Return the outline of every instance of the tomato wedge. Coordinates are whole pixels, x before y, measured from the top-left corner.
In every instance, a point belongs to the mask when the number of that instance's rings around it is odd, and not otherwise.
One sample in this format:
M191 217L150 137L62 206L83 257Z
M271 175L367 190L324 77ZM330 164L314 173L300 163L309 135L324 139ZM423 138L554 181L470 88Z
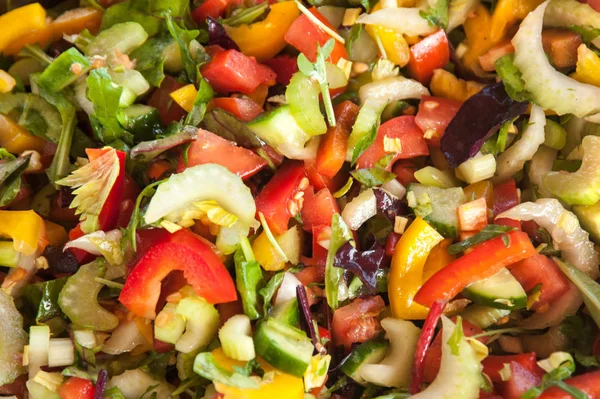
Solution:
M438 97L426 96L422 96L419 105L418 112L415 119L415 122L423 132L431 132L427 135L427 140L431 145L438 146L447 126L457 113L462 104L461 102L455 100Z
M315 193L312 187L309 187L305 192L303 205L301 213L304 230L311 232L314 226L330 226L334 214L340 212L339 207L335 199L329 190L325 188Z
M238 146L232 142L203 129L199 129L197 140L191 143L187 151L188 160L187 167L210 163L215 163L223 166L244 179L252 176L262 169L267 166L267 162L262 158L253 152L247 149ZM177 167L177 172L183 171L186 167L183 159L183 155L180 155Z
M71 377L60 386L58 390L59 395L63 399L93 399L95 395L95 388L94 384L90 381L82 378L75 377Z
M523 367L534 374L543 374L543 370L537 365L536 359L536 355L533 351L529 353L525 353L513 355L495 356L489 356L482 360L483 372L488 376L489 376L492 382L499 383L503 382L500 372L504 367L504 364L509 364L513 362L519 363Z
M371 296L373 297L361 298L356 299L351 303L335 310L332 322L332 332L333 342L338 346L343 346L348 350L353 343L359 343L367 341L378 335L381 330L381 326L377 317L385 308L385 304L383 300L380 296Z
M435 69L443 68L450 61L450 49L448 39L444 30L441 29L436 32L426 37L422 40L414 45L410 49L410 59L407 66L410 76L426 85L429 84Z

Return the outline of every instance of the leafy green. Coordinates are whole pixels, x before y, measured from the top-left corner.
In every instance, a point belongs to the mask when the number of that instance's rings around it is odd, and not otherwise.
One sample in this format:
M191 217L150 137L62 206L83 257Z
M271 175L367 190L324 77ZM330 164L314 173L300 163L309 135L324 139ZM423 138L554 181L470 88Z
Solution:
M152 197L156 191L157 187L168 179L164 179L150 184L143 189L136 200L135 206L127 229L129 237L132 247L135 252L136 248L136 234L137 228L141 225L143 218L143 214L141 209L143 200L146 198Z
M349 56L351 59L354 55L354 44L360 37L363 31L363 24L354 24L351 29L347 40L346 41L345 45Z
M19 51L18 56L23 58L30 57L40 61L41 64L47 66L53 62L53 58L48 55L37 45L26 45Z
M206 129L215 134L227 140L235 142L239 145L246 148L261 148L264 144L245 123L230 113L220 108L216 108L205 115L203 122Z
M567 28L575 32L581 36L583 42L588 45L598 37L600 36L600 29L595 28L591 26L582 26L572 25Z
M329 85L327 79L325 62L333 50L335 45L335 40L332 38L327 41L323 47L317 46L316 62L314 64L309 61L304 54L300 54L297 59L298 68L303 75L310 77L319 83L327 117L330 126L335 126L336 122L331 97L329 91Z
M568 263L562 261L558 258L553 258L561 270L572 283L577 287L581 294L587 310L599 327L600 327L600 285L588 275Z
M449 254L458 254L465 251L465 250L481 243L487 241L496 237L515 230L514 227L491 224L489 224L476 234L460 242L450 245L447 250Z
M263 296L263 315L267 315L272 305L271 303L274 296L283 281L284 276L286 272L279 272L271 277L265 286L259 290L259 295Z
M58 297L68 278L64 277L59 279L52 280L40 283L27 285L24 289L23 293L26 299L37 308L36 317L36 323L42 323L62 314L62 312L58 304Z
M460 356L460 345L464 337L462 325L462 319L459 315L456 322L455 328L447 343L451 349L451 353L455 356Z
M514 64L514 54L509 54L498 59L495 63L496 72L503 82L506 92L514 101L531 101L531 95L526 91L524 81L522 80L521 73L518 68Z
M508 136L508 132L511 126L519 117L515 117L515 118L511 120L504 123L499 130L498 135L496 142L495 148L496 154L503 152L506 148L507 140Z
M572 353L576 361L585 367L600 367L600 359L594 355L594 349L596 330L595 322L588 316L583 314L569 316L564 320L560 327L560 331L568 337L573 344Z
M239 247L234 255L234 260L236 276L236 286L241 298L244 312L251 320L255 320L260 317L260 313L258 309L258 290L263 281L262 269L256 260L247 258L242 247ZM241 239L246 241L248 247L250 246L245 236Z
M335 257L339 248L347 242L353 240L352 232L338 213L335 213L332 219L330 243L326 260L325 275L325 287L327 302L332 309L337 309L339 304L339 293L341 285L344 284L343 277L344 269L340 268L334 266Z
M356 180L366 187L370 188L375 186L379 186L383 184L396 178L396 175L381 168L374 167L372 168L358 169L351 172L350 173Z
M0 206L6 206L12 202L20 191L22 182L21 177L22 174L26 169L28 167L31 155L16 158L3 148L0 148L0 161L4 161L0 163Z
M254 22L264 14L268 9L269 2L264 2L254 6L244 9L228 18L221 21L222 24L230 26L237 26L246 24L250 24Z
M123 88L114 84L110 76L105 68L101 68L91 71L86 81L88 86L88 96L94 107L94 114L90 116L90 120L98 137L103 143L107 144L123 136L125 131L121 126L117 118L117 114L120 109L119 104Z
M179 46L186 79L192 83L196 82L197 72L197 66L193 56L190 50L190 42L198 37L201 31L196 30L189 30L182 28L174 21L172 16L168 13L165 14L167 27L172 36L177 42Z
M154 140L141 142L130 150L130 156L133 161L146 163L155 158L164 152L179 145L192 142L196 140L198 135L198 130L191 126L184 125L179 130L168 136Z
M248 376L235 372L228 371L217 363L212 354L205 352L197 355L194 361L193 369L195 373L214 382L218 382L232 387L254 389L259 388L259 383L254 379Z
M206 111L208 102L212 99L214 95L214 91L210 85L203 77L199 76L199 85L198 92L194 101L193 107L186 117L185 122L188 125L197 126L201 123L204 118Z
M237 366L233 366L233 370L236 372L245 376L249 376L253 373L264 374L264 371L261 366L256 360L257 359L251 359L242 367Z
M103 397L109 399L125 399L125 397L119 387L115 386L110 388L109 388L104 391Z
M159 87L165 76L164 71L164 66L166 58L165 49L175 41L167 31L157 36L149 38L145 43L130 54L131 58L136 60L136 68L152 86Z
M430 6L428 10L420 12L421 17L427 20L431 26L437 26L443 29L447 29L449 21L448 0L434 0L432 5L430 0Z

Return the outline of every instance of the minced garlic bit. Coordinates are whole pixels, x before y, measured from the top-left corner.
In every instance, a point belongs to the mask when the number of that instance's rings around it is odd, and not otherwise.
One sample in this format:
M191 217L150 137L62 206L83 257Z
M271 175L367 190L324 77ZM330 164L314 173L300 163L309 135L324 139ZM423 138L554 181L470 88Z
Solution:
M352 69L353 62L346 59L342 57L338 60L337 65L344 73L347 79L349 80Z
M83 72L83 68L82 64L78 63L73 63L70 68L71 72L76 75L79 76Z
M395 218L394 227L394 232L398 234L403 234L406 228L407 222L408 224L408 219L404 217L400 216L396 216Z
M384 150L387 154L387 152L392 153L398 153L402 152L402 143L400 138L392 138L385 135L383 141L384 146Z

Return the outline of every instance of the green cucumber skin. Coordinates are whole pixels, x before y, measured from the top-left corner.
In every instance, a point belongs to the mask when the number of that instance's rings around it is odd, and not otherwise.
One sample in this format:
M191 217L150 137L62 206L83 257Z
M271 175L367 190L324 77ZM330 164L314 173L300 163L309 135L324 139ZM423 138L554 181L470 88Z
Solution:
M340 367L341 371L351 378L356 379L356 374L360 367L374 357L380 357L378 361L382 360L390 344L385 339L376 339L363 343L355 348L350 355L344 361Z
M512 310L522 309L526 307L526 302L527 298L519 297L515 297L501 298L513 302L513 306L498 302L494 302L496 298L487 297L483 295L465 289L462 293L466 298L472 301L477 304L497 309Z
M494 308L512 310L526 308L527 295L521 285L511 273L507 269L503 268L497 273L490 277L470 285L463 290L463 295L474 302L478 304ZM503 300L511 301L512 305L506 304Z

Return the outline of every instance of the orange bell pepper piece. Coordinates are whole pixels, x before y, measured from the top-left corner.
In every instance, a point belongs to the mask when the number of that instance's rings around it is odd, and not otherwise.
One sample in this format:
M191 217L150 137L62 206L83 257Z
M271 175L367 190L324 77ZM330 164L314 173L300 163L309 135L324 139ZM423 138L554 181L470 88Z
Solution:
M19 154L27 150L34 150L40 152L42 152L45 146L46 141L39 137L33 135L13 121L7 116L0 114L0 147L4 148L8 151L15 154Z
M35 253L44 234L44 220L32 210L24 211L16 211L0 210L0 236L13 239L13 249L26 255L31 255Z
M39 31L46 27L46 10L38 3L33 3L10 11L5 14L0 16L0 25L1 29L0 42L0 53L5 53L6 47L23 36L35 31Z
M44 234L41 239L41 251L43 251L47 245L60 246L64 244L69 240L65 228L62 226L47 220L44 220L44 224L45 228Z

